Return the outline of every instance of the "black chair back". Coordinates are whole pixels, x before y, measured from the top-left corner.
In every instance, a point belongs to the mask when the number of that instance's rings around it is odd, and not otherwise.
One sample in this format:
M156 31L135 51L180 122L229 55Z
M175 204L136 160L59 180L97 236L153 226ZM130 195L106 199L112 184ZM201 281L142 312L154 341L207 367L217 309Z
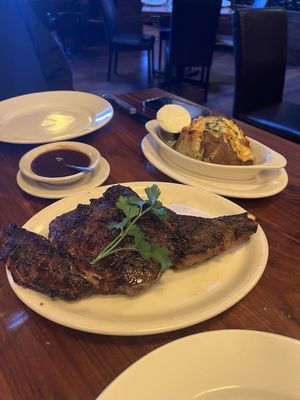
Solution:
M171 26L170 55L170 61L173 66L203 66L207 67L211 65L213 52L221 6L221 0L173 0L173 8Z
M119 29L117 19L117 13L116 6L114 0L100 0L100 3L103 15L107 37L108 41L110 42L114 35L118 34L119 33Z
M102 10L109 47L109 58L107 79L110 81L112 64L114 57L114 72L117 73L118 56L119 52L134 51L147 51L148 59L148 82L151 83L151 69L153 72L154 58L154 45L155 39L154 35L144 35L142 32L142 23L141 2L138 0L114 0L99 0ZM136 18L138 29L134 26L133 22ZM127 21L127 27L122 25L122 23Z
M272 104L280 103L282 99L284 84L287 52L287 16L285 10L278 8L265 8L263 9L244 9L236 10L233 17L233 29L236 77L234 105L234 115L237 119L242 115L263 108Z
M123 34L130 33L138 34L142 34L143 30L142 11L142 4L141 0L115 0L117 11L118 21L118 25L120 30Z

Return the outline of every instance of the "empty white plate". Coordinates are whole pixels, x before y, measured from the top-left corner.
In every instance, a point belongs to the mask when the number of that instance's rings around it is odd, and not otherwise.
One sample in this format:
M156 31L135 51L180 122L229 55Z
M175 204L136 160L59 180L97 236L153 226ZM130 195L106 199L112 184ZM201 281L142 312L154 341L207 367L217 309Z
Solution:
M294 339L278 335L263 332L243 330L219 330L192 335L172 342L150 353L135 363L126 370L99 396L97 400L170 400L288 400L299 400L300 386L299 372L300 368L300 342Z
M26 144L46 143L56 141L67 140L85 135L94 131L100 128L109 122L113 115L113 109L109 102L98 96L87 93L75 91L51 91L20 96L0 102L0 141L9 143Z

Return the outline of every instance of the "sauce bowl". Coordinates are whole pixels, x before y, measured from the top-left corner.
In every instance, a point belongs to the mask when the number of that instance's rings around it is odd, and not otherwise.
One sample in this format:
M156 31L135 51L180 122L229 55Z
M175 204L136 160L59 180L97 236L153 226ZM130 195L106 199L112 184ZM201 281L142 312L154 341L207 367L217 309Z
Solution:
M98 165L101 158L100 152L95 148L84 143L76 142L56 142L36 147L28 152L20 159L19 164L20 171L27 177L33 180L43 183L54 185L63 185L70 184L84 177L88 173L94 170ZM77 172L75 169L73 174L64 176L57 176L53 177L40 175L35 172L32 167L33 162L42 154L58 150L62 151L67 150L82 153L90 159L89 167L91 167L91 171L87 172ZM62 161L62 168L64 164Z

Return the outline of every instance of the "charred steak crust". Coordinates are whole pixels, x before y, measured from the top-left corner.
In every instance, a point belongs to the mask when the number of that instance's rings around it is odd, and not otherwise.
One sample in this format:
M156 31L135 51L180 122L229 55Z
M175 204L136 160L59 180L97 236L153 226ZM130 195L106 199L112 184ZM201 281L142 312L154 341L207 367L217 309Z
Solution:
M55 247L63 246L71 255L84 257L89 260L93 259L101 252L103 248L113 240L118 233L108 229L108 225L113 222L119 222L122 218L122 212L116 208L99 202L96 206L85 206L79 205L75 210L56 218L49 224L49 238Z
M42 236L11 224L7 232L8 238L2 250L2 259L7 260L7 266L15 282L53 297L59 297L69 300L75 300L91 294L114 294L119 293L132 295L154 282L160 276L160 267L158 263L144 260L136 253L130 252L121 253L119 257L109 256L100 263L93 267L86 259L71 256L61 247L54 247L50 241Z
M89 205L78 205L76 209L62 215L54 219L49 225L49 238L55 247L62 246L73 256L82 256L89 260L93 259L102 251L104 247L112 241L118 233L117 231L110 231L107 226L114 222L118 222L122 220L123 214L120 210L116 208L115 204L119 196L138 196L131 189L120 185L115 185L107 190L101 198L91 200Z
M175 263L176 268L185 268L197 262L201 262L207 259L217 255L235 246L248 240L252 234L256 232L258 224L247 212L236 215L224 216L210 219L191 216L173 215L177 229L175 239L177 243L176 250L177 248Z
M44 293L53 297L57 296L64 299L73 300L92 294L114 294L119 293L132 295L153 284L161 275L159 264L152 260L144 260L137 252L124 251L108 256L95 265L91 265L90 261L100 253L118 234L118 230L107 229L109 224L123 220L123 213L114 205L120 195L139 197L132 189L118 185L109 188L101 198L91 200L89 205L80 205L74 210L55 218L49 225L49 239L13 225L9 226L6 241L1 252L15 282L21 285ZM207 259L249 239L257 230L257 222L246 213L215 218L207 218L179 215L167 208L167 217L164 221L151 213L147 213L138 221L138 225L153 244L168 248L171 261L176 268L184 268ZM127 236L122 243L122 247L131 246L133 238Z
M18 227L15 225L8 226L8 238L2 250L2 258L7 260L7 266L15 282L20 285L42 292L52 297L61 297L68 300L76 299L95 291L93 285L85 276L85 270L89 270L91 266L83 260L74 259L69 255L54 248L49 240L37 234Z

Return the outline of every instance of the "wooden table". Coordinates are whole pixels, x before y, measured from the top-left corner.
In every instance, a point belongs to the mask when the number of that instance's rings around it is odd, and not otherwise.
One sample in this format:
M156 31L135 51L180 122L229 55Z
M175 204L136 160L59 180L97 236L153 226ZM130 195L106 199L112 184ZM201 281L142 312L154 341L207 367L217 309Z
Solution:
M16 399L32 399L87 400L94 399L116 376L138 359L159 346L181 337L204 331L224 329L248 329L271 332L300 339L300 276L299 267L300 259L299 240L300 236L299 211L300 189L299 146L240 122L246 133L284 155L288 161L289 185L283 192L270 198L246 200L234 199L236 203L256 215L268 238L270 254L265 272L253 290L237 304L221 314L207 321L179 331L151 336L131 337L121 337L90 334L63 327L45 319L29 309L15 296L8 283L3 262L0 271L0 398L5 400ZM153 167L144 157L139 144L146 133L143 125L131 119L121 111L116 110L113 120L99 131L78 139L100 149L103 155L110 162L111 172L106 184L130 181L173 181ZM37 212L53 202L36 198L22 192L17 185L16 180L19 158L33 146L1 143L0 203L1 207L0 226L2 230L11 222L22 225ZM164 94L159 89L148 89L121 97L140 106L141 100Z

